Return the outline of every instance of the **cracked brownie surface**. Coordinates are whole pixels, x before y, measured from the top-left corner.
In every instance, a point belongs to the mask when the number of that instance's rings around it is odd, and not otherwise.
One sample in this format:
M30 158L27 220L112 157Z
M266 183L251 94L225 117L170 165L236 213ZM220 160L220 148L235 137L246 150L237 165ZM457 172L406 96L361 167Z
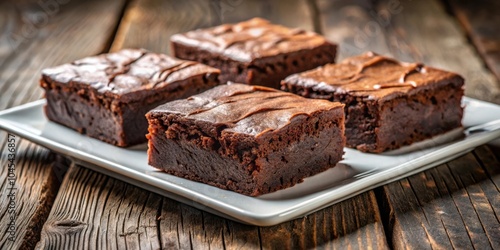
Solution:
M217 80L219 70L195 62L176 59L163 54L159 54L140 49L125 49L117 52L89 57L55 67L43 69L40 84L44 88L47 101L45 108L46 115L49 119L95 138L120 146L126 146L146 142L147 122L144 116L147 111L163 103L195 94L219 84Z
M257 85L262 85L279 88L279 81L291 74L304 71L328 63L334 62L336 53L336 45L327 41L324 37L316 33L300 29L293 29L271 23L261 18L255 18L235 24L227 24L205 29L200 29L180 34L173 35L171 39L174 56L184 59L196 61L221 69L221 82L231 81Z
M410 63L400 62L394 59L369 52L358 56L347 58L338 64L328 64L312 70L292 75L282 81L282 89L308 98L323 99L345 103L347 146L366 152L373 152L377 153L402 147L460 127L463 113L462 102L464 79L457 74L429 67L419 63Z

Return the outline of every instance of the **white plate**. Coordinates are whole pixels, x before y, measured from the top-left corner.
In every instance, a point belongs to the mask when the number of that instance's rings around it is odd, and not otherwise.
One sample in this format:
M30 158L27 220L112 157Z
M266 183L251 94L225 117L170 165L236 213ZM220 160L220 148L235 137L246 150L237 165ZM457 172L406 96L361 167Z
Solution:
M46 147L74 158L80 164L92 169L207 211L229 218L253 225L268 226L294 219L371 189L430 168L448 161L496 138L500 137L500 129L496 129L474 133L466 137L457 138L457 135L462 135L462 131L454 131L438 138L434 138L401 150L379 155L363 153L352 149L345 149L345 158L337 167L312 177L306 178L304 182L290 188L258 197L251 197L162 173L147 164L146 146L142 145L127 149L120 148L82 135L65 127L48 121L42 111L45 100L40 100L0 112L0 128L4 129ZM500 118L500 106L464 97L465 112L463 124L465 128L489 122Z

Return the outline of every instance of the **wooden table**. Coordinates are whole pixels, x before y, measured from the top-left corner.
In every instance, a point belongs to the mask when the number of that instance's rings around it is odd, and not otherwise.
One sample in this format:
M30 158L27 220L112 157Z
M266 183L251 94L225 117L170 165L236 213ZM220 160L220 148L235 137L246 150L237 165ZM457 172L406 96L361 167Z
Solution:
M16 240L9 241L8 226L6 157L8 152L7 133L0 131L0 147L2 154L0 183L0 249L34 248L67 249L158 249L309 248L365 249L406 248L414 249L447 248L481 249L500 248L500 165L498 148L483 146L459 158L432 169L362 194L303 218L271 227L254 227L230 221L71 163L62 156L20 138L16 142ZM0 1L0 110L43 98L38 83L41 69L87 56L128 47L141 47L158 52L169 52L169 38L172 34L198 28L260 16L285 25L313 30L340 44L340 59L369 50L393 56L402 60L417 61L461 73L466 79L466 95L500 104L500 5L499 1L425 0L352 1L304 0L282 1L252 0L216 0L208 1L144 0L88 1L66 0Z

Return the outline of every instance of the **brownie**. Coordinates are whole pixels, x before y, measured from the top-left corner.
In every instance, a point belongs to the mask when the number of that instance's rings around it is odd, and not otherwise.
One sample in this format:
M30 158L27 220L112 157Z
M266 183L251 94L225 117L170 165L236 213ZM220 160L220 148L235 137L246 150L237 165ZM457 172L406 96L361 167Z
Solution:
M340 64L330 64L308 71L290 76L282 81L282 89L310 98L323 99L345 103L345 109L347 146L366 152L378 153L399 148L460 127L463 111L461 104L463 93L464 79L457 74L425 66L419 63L405 63L369 52L365 54L345 59Z
M146 142L146 137L148 124L144 115L153 108L166 102L199 93L218 84L219 70L196 62L180 60L165 55L153 53L140 49L126 49L113 53L105 54L84 58L74 62L43 70L40 84L44 88L47 101L45 112L49 120L62 124L81 133L115 145L123 147Z
M146 114L149 124L148 160L150 165L163 170L170 174L252 196L256 196L292 186L299 182L304 178L321 172L333 167L341 160L345 143L343 104L321 100L313 100L270 88L243 84L221 85L193 97L167 103L158 107Z
M194 30L183 34L176 34L171 37L172 50L175 56L182 59L197 61L221 69L220 81L225 82L230 81L279 88L280 81L289 75L311 69L324 64L334 62L337 46L325 40L325 38L315 33L299 29L291 29L283 26L272 24L268 21L260 18L254 18L247 21L235 24L226 24L211 28Z

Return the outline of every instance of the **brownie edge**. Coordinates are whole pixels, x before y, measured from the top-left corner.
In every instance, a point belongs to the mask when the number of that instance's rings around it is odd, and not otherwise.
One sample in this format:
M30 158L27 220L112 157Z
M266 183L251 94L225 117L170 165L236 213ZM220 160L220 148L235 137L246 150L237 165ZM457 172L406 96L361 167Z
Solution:
M170 174L247 195L256 196L293 186L307 177L317 174L335 166L342 158L345 141L343 104L319 100L312 100L270 88L240 84L232 84L219 86L189 98L167 103L147 113L149 125L148 144L148 164Z

